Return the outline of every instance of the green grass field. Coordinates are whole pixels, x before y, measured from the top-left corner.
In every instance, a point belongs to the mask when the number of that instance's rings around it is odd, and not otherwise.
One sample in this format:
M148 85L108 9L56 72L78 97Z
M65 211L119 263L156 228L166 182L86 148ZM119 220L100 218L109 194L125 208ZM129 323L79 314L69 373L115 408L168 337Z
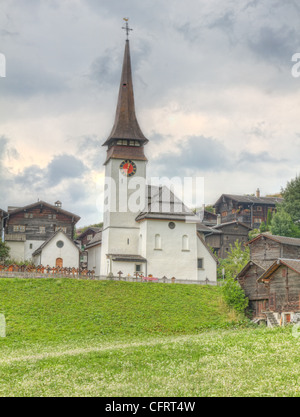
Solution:
M189 285L86 281L66 279L38 280L0 279L0 313L5 314L7 325L6 338L0 338L0 396L220 396L298 396L300 384L300 339L293 337L291 328L275 329L243 327L232 312L228 312L221 300L221 290L217 287Z

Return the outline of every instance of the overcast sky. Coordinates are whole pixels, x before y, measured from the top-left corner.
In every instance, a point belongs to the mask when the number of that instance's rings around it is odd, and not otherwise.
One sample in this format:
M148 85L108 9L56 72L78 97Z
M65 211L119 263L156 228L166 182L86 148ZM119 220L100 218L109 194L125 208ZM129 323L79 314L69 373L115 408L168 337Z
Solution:
M39 199L52 203L61 199L64 208L81 216L80 226L102 221L102 207L105 148L101 146L108 136L113 124L120 79L125 40L123 17L128 17L131 28L130 43L137 118L149 143L146 148L148 159L148 176L192 176L204 177L206 204L214 203L222 193L241 194L254 193L258 186L263 195L276 193L299 173L300 136L299 113L300 77L292 76L292 56L300 50L300 6L294 0L234 0L47 0L5 0L0 3L0 53L6 57L6 77L0 77L0 208L31 204Z

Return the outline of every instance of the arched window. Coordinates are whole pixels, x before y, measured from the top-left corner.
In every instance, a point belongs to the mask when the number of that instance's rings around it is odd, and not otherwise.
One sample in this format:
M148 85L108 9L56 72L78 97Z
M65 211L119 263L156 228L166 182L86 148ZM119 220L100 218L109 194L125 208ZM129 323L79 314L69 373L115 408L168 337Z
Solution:
M183 235L182 240L182 250L189 250L189 239L187 235Z
M156 234L155 237L155 248L156 250L160 250L161 248L161 238L160 234Z

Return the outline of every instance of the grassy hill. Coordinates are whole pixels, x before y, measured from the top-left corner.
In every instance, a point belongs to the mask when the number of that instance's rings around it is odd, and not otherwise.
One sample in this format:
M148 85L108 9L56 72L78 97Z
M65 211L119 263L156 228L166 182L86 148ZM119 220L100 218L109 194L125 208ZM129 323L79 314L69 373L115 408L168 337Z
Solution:
M49 341L56 342L69 339L100 337L104 339L158 335L194 334L204 329L231 326L233 318L221 301L220 288L207 286L145 283L136 283L101 281L90 281L66 279L34 279L30 280L12 279L0 279L0 313L5 314L7 326L7 338L0 341L0 346L18 343Z
M0 396L92 396L113 397L126 396L139 397L244 396L300 396L299 379L300 372L299 349L299 334L288 327L279 329L236 327L237 319L227 311L221 300L220 288L189 285L83 281L67 279L35 280L0 279L0 313L5 313L7 324L7 337L0 339Z

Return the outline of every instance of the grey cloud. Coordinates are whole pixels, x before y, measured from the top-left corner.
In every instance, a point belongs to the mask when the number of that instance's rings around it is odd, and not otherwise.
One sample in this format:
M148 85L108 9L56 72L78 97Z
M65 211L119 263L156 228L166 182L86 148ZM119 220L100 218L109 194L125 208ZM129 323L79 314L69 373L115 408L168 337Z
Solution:
M267 152L261 152L257 154L245 151L239 155L239 158L237 162L239 164L247 164L251 165L256 164L267 163L274 164L278 164L287 162L288 161L284 158L276 158L272 156Z
M116 48L106 49L103 55L95 59L91 65L89 75L89 79L96 81L102 86L106 86L117 85L120 80L121 75L120 72L121 62L121 58L119 52Z
M257 38L249 40L248 44L251 50L261 59L267 61L276 62L284 65L285 64L290 66L291 57L299 44L299 35L292 29L285 26L280 27L282 28L276 29L269 27L262 27L259 32Z
M43 169L36 165L34 165L27 167L19 174L15 178L16 183L25 187L29 187L36 191L40 191L46 187L52 188L60 184L64 179L74 179L81 178L86 170L85 165L78 159L71 155L60 155L54 157L45 169Z
M71 155L65 155L67 154L54 157L48 166L47 173L48 183L50 186L54 186L58 184L65 179L74 178L80 178L85 172L86 168L83 162Z
M229 151L225 147L224 145L215 139L201 136L187 138L179 147L179 152L175 154L175 153L162 154L153 162L160 166L160 171L162 175L175 176L181 176L188 175L189 172L197 170L197 171L204 172L212 171L219 172L228 168L232 165L232 157Z

